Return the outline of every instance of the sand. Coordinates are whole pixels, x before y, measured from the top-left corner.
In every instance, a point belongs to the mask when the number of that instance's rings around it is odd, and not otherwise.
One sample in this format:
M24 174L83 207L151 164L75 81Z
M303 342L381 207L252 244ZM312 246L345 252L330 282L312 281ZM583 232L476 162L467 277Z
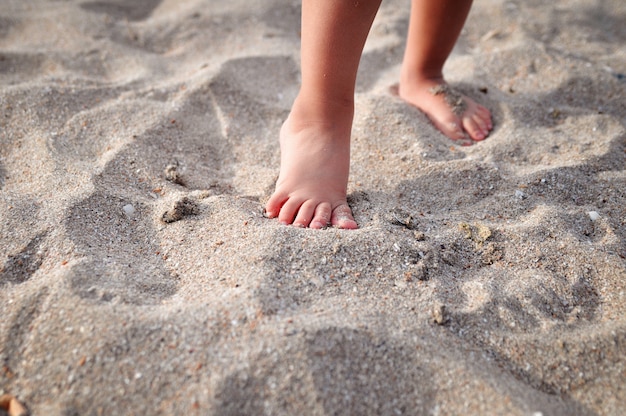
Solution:
M0 18L0 392L15 396L35 415L279 414L484 415L621 415L626 413L626 4L623 0L477 1L444 73L452 85L493 110L495 127L488 140L467 148L438 134L424 115L388 92L398 78L409 10L406 0L385 0L368 39L358 76L349 199L361 229L316 231L283 226L261 215L279 169L278 131L297 91L299 79L299 0L203 0L69 1L3 0Z

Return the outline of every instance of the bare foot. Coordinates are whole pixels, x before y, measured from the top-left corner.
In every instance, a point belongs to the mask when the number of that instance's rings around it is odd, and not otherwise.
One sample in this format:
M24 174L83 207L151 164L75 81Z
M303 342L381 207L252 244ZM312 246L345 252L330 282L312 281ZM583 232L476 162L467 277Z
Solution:
M424 79L419 82L401 82L398 92L401 98L424 112L438 129L451 139L463 141L467 144L471 144L471 141L480 141L485 139L493 127L490 111L466 96L462 95L454 90L442 79L435 78L433 79Z
M354 229L358 228L346 199L350 157L350 133L352 118L351 113L347 120L333 124L319 122L299 123L294 120L293 111L282 127L280 135L281 155L281 168L275 191L266 205L266 215L270 218L277 218L283 224L292 224L297 227L324 228L330 225L346 229Z

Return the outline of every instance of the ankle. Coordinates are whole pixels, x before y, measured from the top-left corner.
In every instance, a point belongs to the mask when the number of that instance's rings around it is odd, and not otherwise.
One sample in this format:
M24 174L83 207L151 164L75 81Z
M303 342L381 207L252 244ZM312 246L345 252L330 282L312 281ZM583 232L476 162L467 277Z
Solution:
M433 77L419 75L415 76L401 77L398 90L399 95L404 98L410 97L414 97L418 95L424 95L427 91L430 95L433 89L443 85L448 85L442 76L431 76Z
M403 68L400 78L400 85L412 87L426 85L431 86L435 84L440 84L445 83L442 71L437 69L438 70L425 70L405 69Z
M301 94L296 99L292 107L288 120L291 128L298 131L308 127L315 126L328 129L341 128L351 128L352 121L354 113L354 99L319 97L313 97Z

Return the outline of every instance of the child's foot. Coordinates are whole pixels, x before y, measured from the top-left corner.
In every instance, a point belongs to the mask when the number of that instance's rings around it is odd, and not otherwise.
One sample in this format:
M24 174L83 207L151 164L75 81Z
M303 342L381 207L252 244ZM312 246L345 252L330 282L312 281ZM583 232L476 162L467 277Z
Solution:
M339 228L352 229L358 228L346 199L350 157L350 135L352 116L342 118L346 121L331 124L325 123L297 123L292 113L282 127L280 136L281 154L281 168L275 191L265 206L266 214L269 218L277 218L283 224L320 229L331 225Z
M474 141L480 141L485 139L493 127L490 111L469 98L453 90L443 79L437 78L433 79L425 79L418 82L401 82L398 92L401 98L424 112L438 129L451 139L464 141L464 144L470 144Z

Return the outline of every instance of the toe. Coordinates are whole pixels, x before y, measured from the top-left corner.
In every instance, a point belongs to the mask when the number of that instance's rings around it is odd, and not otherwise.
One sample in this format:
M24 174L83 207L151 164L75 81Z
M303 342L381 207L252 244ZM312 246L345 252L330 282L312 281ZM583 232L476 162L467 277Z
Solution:
M493 127L493 125L491 116L491 112L486 108L480 105L477 105L478 109L477 108L476 116L479 117L487 130L491 130Z
M488 120L484 118L481 114L477 113L472 116L472 119L483 133L485 134L489 131Z
M474 118L466 118L464 121L464 127L467 132L472 140L477 141L485 140L486 134L481 127Z
M332 212L331 219L331 224L339 228L346 229L357 229L358 225L354 219L350 207L346 204L341 204L335 208Z
M479 117L480 116L475 116L473 119L483 136L483 139L488 137L489 133L491 129L485 120Z
M299 209L302 204L302 201L294 198L289 198L284 204L281 208L278 217L280 224L292 224L297 213Z
M274 193L271 197L266 204L265 209L265 216L269 218L276 218L279 214L284 203L287 201L288 197L284 195L278 193Z
M294 226L304 228L309 226L314 215L316 206L314 202L309 200L303 203L299 208L297 214L293 223Z
M315 209L314 216L310 223L310 228L321 229L327 227L330 222L332 209L330 203L320 203Z
M461 120L455 117L456 118L447 118L441 121L433 119L432 120L436 127L448 137L454 140L460 140L466 137L461 126Z

